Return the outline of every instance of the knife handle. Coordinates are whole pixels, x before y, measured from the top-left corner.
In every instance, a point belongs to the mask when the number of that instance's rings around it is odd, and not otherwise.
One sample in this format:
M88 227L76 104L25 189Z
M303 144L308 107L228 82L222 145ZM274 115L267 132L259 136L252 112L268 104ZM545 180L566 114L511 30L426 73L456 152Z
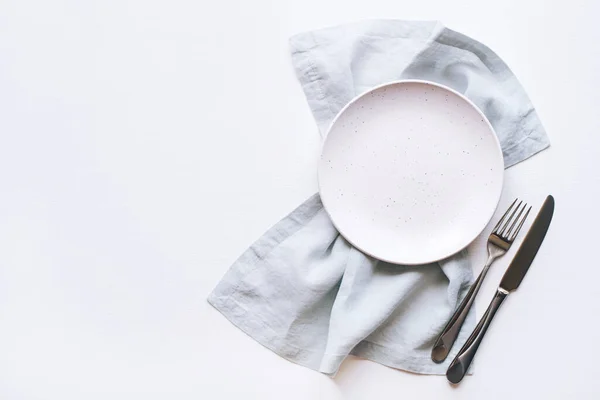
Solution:
M493 260L491 257L484 267L482 271L476 280L471 286L468 292L444 328L434 345L431 355L432 360L437 363L443 362L447 357L453 345L468 314L490 266Z
M476 352L492 320L497 311L509 292L499 288L485 313L477 325L474 330L450 365L446 373L447 379L452 383L457 384L462 380L474 358Z

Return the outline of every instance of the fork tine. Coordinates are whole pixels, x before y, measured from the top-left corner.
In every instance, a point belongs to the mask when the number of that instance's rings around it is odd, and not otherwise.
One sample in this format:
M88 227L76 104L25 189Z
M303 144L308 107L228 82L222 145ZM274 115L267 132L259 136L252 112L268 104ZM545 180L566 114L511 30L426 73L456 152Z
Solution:
M511 242L515 239L528 216L530 212L532 207L530 206L529 208L522 219L521 220L516 230L513 234L509 239Z
M520 201L516 208L515 208L506 222L498 234L501 237L503 237L505 232L513 218L519 208L520 208L523 201Z
M522 214L526 208L527 207L527 203L525 203L521 208L516 217L512 223L509 229L506 233L505 237L508 238L510 237L512 231L519 221Z
M508 209L499 221L494 228L492 232L497 235L498 229L504 221L506 217L509 213L515 204L517 202L518 198L516 198Z

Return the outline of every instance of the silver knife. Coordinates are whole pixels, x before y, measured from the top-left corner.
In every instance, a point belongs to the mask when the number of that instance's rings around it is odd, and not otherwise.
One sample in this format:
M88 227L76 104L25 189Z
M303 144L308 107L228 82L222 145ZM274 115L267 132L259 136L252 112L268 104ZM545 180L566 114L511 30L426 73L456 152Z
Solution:
M495 314L508 294L518 288L536 255L544 239L552 219L554 210L554 200L553 196L548 196L540 210L514 258L505 273L494 297L488 308L474 330L450 365L446 373L447 379L452 383L457 384L463 379L488 328Z

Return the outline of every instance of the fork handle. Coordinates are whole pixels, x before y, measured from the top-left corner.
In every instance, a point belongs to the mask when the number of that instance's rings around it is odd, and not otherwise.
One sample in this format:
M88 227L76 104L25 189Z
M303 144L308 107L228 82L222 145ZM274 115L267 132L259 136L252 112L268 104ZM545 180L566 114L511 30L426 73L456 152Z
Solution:
M447 357L456 339L472 305L493 260L491 256L476 280L471 286L467 294L460 304L436 341L432 350L431 357L434 362L439 363L443 362Z
M477 325L474 330L450 365L446 373L447 379L452 383L456 384L460 382L466 373L489 326L494 316L509 292L499 288L485 313Z

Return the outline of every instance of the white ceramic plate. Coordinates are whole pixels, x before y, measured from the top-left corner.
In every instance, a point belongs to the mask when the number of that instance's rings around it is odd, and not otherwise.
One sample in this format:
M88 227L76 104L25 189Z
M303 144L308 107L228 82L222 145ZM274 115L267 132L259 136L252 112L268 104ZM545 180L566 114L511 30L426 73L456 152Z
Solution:
M327 134L319 164L319 184L322 201L335 226L346 239L360 250L378 259L399 264L425 264L443 259L463 249L480 234L493 215L501 194L504 167L501 147L491 125L477 107L462 95L444 86L424 81L395 82L378 87L356 98L339 113Z

